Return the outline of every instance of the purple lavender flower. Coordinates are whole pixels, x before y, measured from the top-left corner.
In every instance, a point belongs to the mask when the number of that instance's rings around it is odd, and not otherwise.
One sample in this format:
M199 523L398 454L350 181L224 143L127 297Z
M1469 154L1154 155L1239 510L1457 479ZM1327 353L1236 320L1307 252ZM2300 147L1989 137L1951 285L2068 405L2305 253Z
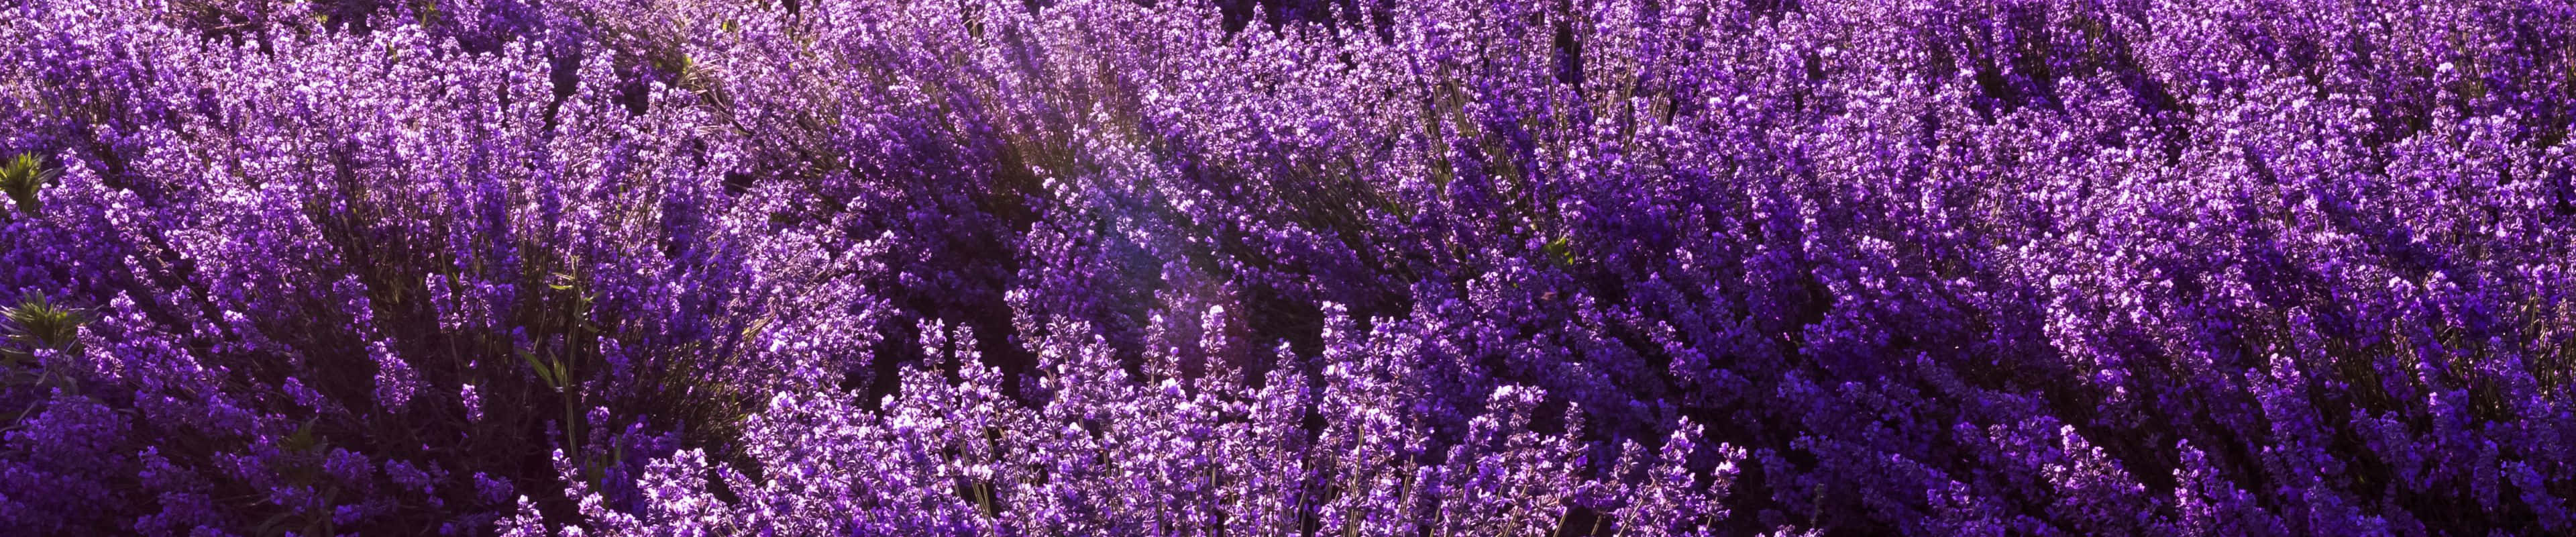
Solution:
M0 10L0 359L0 518L30 534L1079 535L2564 534L2576 485L2576 318L2575 223L2576 9L2538 3L2458 4L1748 1L1408 2L1229 0L179 2L26 0Z

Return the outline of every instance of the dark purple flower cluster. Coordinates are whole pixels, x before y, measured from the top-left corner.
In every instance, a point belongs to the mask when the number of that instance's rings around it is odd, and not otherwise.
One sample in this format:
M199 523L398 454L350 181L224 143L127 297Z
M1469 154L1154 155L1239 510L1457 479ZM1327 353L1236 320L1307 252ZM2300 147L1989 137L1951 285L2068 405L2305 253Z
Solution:
M0 0L0 535L1528 535L2479 535L2576 533L2576 118L2576 5L2565 2L1574 0L1527 2L1331 0Z

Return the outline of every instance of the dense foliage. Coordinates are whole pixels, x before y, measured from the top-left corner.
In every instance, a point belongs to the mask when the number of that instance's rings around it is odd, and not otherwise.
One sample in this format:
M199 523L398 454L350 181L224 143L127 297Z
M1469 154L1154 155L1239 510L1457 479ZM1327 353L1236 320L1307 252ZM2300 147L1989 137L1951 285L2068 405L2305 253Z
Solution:
M1543 0L1524 2L973 0L0 0L0 420L0 533L195 535L2109 535L2459 535L2576 534L2576 156L2576 3L2268 0Z

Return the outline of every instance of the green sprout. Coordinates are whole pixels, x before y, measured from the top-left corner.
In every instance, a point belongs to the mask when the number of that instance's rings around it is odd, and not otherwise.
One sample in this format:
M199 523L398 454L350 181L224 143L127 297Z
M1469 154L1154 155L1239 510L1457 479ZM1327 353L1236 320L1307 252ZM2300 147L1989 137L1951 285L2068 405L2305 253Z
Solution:
M52 180L59 174L59 170L45 168L41 158L31 153L22 153L0 164L0 191L5 191L21 211L31 216L37 215L39 211L37 193L43 184Z
M18 348L0 349L0 359L11 364L34 356L32 349L46 349L67 350L74 344L78 328L89 320L84 312L54 304L43 294L30 291L14 305L0 311L0 317L4 317L9 324L1 334Z

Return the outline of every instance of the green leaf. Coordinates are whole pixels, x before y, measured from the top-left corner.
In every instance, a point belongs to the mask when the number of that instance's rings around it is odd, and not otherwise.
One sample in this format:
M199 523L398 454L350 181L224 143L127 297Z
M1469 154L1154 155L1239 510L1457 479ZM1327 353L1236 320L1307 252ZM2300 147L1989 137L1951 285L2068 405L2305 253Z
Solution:
M1542 252L1551 260L1562 266L1573 266L1573 260L1569 237L1559 237L1545 244Z
M554 375L554 371L546 365L542 363L532 354L524 351L515 353L520 357L534 370L539 377L551 387L559 388L563 385Z

